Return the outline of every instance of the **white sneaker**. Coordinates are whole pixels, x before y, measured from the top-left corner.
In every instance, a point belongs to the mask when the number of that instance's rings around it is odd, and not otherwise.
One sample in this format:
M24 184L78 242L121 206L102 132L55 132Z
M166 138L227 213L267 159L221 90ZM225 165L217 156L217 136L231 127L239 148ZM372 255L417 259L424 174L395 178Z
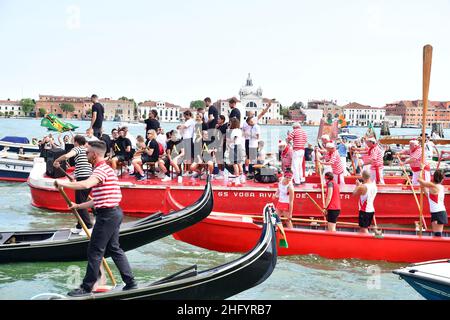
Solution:
M76 234L81 234L79 233L83 230L82 229L72 228L70 229L71 233Z
M173 180L168 176L165 177L160 181L165 182L170 182Z
M166 177L166 174L162 172L159 172L157 175L158 178L163 179Z
M212 176L214 177L214 180L224 180L224 176L222 175L223 176L219 175Z
M87 235L83 229L79 234L81 236L87 236ZM93 228L89 229L88 230L90 235L92 235L92 232Z
M240 178L240 182L243 184L247 183L246 182L246 176L245 175L241 175Z
M241 184L240 178L238 177L237 176L234 180L236 186L240 186Z

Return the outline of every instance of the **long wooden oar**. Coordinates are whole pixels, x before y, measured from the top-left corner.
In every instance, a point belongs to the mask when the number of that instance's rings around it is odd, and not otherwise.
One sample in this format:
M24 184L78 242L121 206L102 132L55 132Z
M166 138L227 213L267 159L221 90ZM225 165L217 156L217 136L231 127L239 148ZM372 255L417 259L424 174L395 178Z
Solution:
M307 196L319 210L322 214L325 222L327 222L326 218L327 218L324 212L324 209L321 207L319 205L309 194L310 193L306 193Z
M428 101L429 91L431 72L432 58L433 48L430 44L423 47L423 96L422 129L422 142L421 177L423 180L424 176L425 150L426 137L425 136L427 124L426 119L428 107ZM420 216L419 235L422 236L422 228L424 201L425 188L421 187L420 202Z
M398 155L396 156L399 161L399 163L406 177L407 181L407 185L409 185L415 199L417 206L420 212L420 204L418 199L413 185L405 168L401 163L400 157ZM427 229L426 223L424 219L424 217L420 216L420 217L423 221L425 228Z
M77 210L75 209L71 209L72 212L75 216L82 227L87 236L89 240L91 239L91 235L83 220L81 218ZM118 285L113 274L105 258L102 258L102 262L104 267L108 274L114 286ZM58 190L65 200L68 206L70 207L72 206L72 202L67 195L61 186L60 187L58 183L55 179L54 185Z

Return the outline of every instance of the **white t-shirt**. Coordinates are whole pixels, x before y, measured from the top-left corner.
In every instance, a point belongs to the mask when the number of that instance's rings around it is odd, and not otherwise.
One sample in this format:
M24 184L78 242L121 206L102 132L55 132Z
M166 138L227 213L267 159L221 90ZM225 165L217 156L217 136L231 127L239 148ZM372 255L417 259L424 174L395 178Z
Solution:
M241 129L232 129L230 135L231 142L230 145L232 146L239 145L243 145L244 141L242 131Z
M252 126L250 126L249 145L250 148L256 148L258 147L258 143L260 139L258 137L260 134L260 129L259 125L255 124L252 128Z
M86 136L85 138L87 142L99 141L99 139L95 136L90 137Z
M425 152L426 158L427 160L431 160L433 157L434 146L435 146L434 142L430 141L425 144Z
M185 127L182 131L182 135L183 139L192 139L194 134L195 126L195 120L191 118L192 119L187 120L184 125L186 128Z
M246 122L248 121L244 121L242 128L243 133L245 140L249 140L250 138L250 131L252 127Z
M136 139L133 135L128 132L126 136L126 139L127 137L130 141L132 146L132 149L136 149L137 140Z
M167 138L165 134L160 134L158 135L157 136L156 141L161 144L164 148L165 150L167 147Z

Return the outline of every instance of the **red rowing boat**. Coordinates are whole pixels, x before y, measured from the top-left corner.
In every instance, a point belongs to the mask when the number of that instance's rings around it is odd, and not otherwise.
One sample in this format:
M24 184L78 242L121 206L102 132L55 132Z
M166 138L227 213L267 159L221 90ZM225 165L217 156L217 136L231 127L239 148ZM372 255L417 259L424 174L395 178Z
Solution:
M444 232L444 237L440 238L431 237L430 232L425 232L419 237L414 229L404 229L386 228L381 235L359 233L359 228L349 227L338 227L338 232L329 232L324 229L327 227L302 223L298 223L291 229L284 228L289 248L279 248L278 252L281 256L314 254L331 259L355 259L410 263L447 258L450 256L450 240L448 232ZM209 217L197 224L173 235L175 239L206 249L230 253L246 252L258 238L262 227L262 220L247 216L212 213Z
M175 181L163 183L158 179L151 179L141 182L136 182L135 178L124 174L120 181L123 197L121 205L125 214L130 216L143 217L158 211L168 212L170 208L166 205L167 191L169 187L173 198L183 206L191 205L193 199L198 199L202 194L204 182L186 177L181 185ZM212 181L214 196L214 211L242 214L253 214L260 215L266 204L272 202L277 188L277 184L265 184L249 181L243 186L234 186L229 182L221 180ZM419 212L411 190L405 186L379 186L379 191L375 202L378 224L412 224L419 219ZM37 207L57 211L67 211L67 206L53 185L54 179L45 176L45 167L40 169L35 165L28 180L28 184L31 190L32 204ZM295 188L294 217L308 217L322 218L321 213L308 198L306 193L310 194L318 203L322 204L321 184L305 184ZM341 196L342 212L339 220L344 221L356 222L358 214L358 199L352 196L354 185L347 185L342 191ZM425 201L425 217L430 224L430 216L428 212L428 202ZM67 190L69 197L74 200L73 191ZM446 196L446 206L450 206L450 196ZM446 186L446 193L450 193L449 188Z

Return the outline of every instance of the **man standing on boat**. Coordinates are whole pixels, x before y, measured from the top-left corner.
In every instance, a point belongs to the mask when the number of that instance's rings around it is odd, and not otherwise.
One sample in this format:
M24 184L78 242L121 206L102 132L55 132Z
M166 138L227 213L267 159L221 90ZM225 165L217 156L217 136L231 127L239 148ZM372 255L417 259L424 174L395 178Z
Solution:
M418 180L419 184L423 187L428 189L428 194L430 211L431 215L432 227L433 233L435 237L442 237L444 225L448 224L448 218L444 202L445 196L445 190L442 182L444 179L444 173L440 170L435 170L433 177L433 182L427 182L420 178Z
M365 154L366 152L368 156L365 159L364 166L370 166L371 178L375 183L385 185L383 174L384 166L383 156L384 158L384 152L381 148L377 143L376 139L372 137L372 138L367 139L367 147L368 147L367 151L362 151L358 153Z
M413 171L413 175L412 184L416 186L420 184L418 180L421 175L422 163L421 165L422 157L422 149L420 145L418 140L411 140L409 144L410 150L404 150L398 153L398 155L405 155L410 157L405 161L400 163L401 167L406 164L410 164L411 170ZM423 166L425 181L429 182L431 181L430 166L426 160Z
M293 141L293 150L292 165L292 169L294 180L294 184L298 186L306 181L303 166L305 151L305 147L307 143L307 135L305 131L301 127L299 123L294 123L293 128L293 132L289 133L287 138L287 142Z
M70 160L68 159L75 158L75 170L74 172L76 181L78 182L87 180L92 174L92 165L89 163L86 152L86 145L87 143L86 138L80 135L76 135L74 138L74 143L75 147L71 151L64 155L56 159L53 164L55 168L61 168L60 162ZM75 190L75 203L80 204L86 202L91 191L90 189L83 189L81 190ZM92 229L93 225L89 213L87 209L80 209L79 214L88 229ZM86 235L79 222L76 227L71 229L71 233L79 234L83 236L87 236Z
M334 176L334 180L338 185L343 186L345 185L344 171L344 167L340 158L340 156L338 152L334 143L328 143L326 146L327 153L324 157L322 162L322 165L327 166L325 165L331 166L332 172Z
M69 296L82 296L91 293L93 286L97 282L103 257L105 256L105 252L109 253L120 272L122 279L126 284L123 290L128 290L137 288L128 260L119 243L119 231L123 216L122 210L119 206L122 196L117 177L111 167L106 164L104 157L106 150L106 144L102 141L96 141L89 144L87 150L87 154L89 162L94 165L94 170L92 175L89 179L78 182L58 181L59 186L76 190L92 189L93 200L80 204L72 204L71 209L79 210L94 207L97 213L96 221L88 248L88 264L85 277L79 289L76 289L68 293Z
M360 197L359 204L359 224L361 233L369 233L368 229L372 223L375 214L374 201L377 194L377 187L375 183L371 180L371 174L367 171L363 171L362 176L363 182L356 180L356 187L352 195Z
M91 124L89 129L93 129L94 133L94 137L95 135L99 140L101 136L101 130L104 118L104 107L97 101L99 101L98 96L94 94L91 98L91 102L93 103L92 110L92 115Z
M336 232L336 226L337 220L340 214L341 208L340 194L340 190L339 185L334 180L334 176L331 172L325 173L325 178L327 189L325 205L328 225L328 230L332 232Z
M293 173L288 168L284 173L283 177L278 185L278 189L275 196L278 200L276 207L277 214L281 217L285 217L287 219L286 228L293 228L292 219L293 210L294 202L294 188L292 182Z

